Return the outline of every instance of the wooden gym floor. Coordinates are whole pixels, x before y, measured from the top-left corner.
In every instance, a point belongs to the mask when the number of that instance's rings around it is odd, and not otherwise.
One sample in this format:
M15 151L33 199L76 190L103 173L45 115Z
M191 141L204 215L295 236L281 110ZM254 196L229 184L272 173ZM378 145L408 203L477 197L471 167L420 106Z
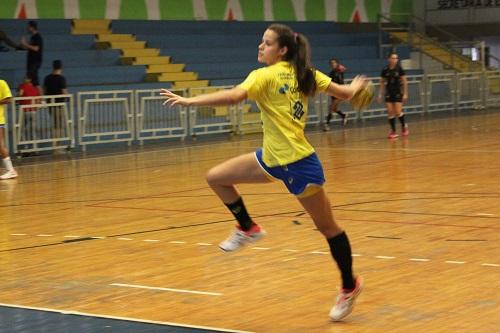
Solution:
M309 132L308 136L322 160L327 179L326 188L330 196L336 218L347 231L353 247L355 270L365 278L366 286L352 314L342 323L329 323L328 313L334 301L339 282L339 274L329 254L327 245L299 204L280 183L240 186L250 213L269 233L265 239L234 254L225 254L218 250L217 244L228 235L234 223L230 214L205 184L204 175L210 167L235 155L252 151L260 145L260 136L250 136L209 144L62 161L50 161L19 166L20 179L0 182L0 304L20 306L221 328L228 330L271 333L366 332L498 332L500 325L500 112L491 112L410 120L410 138L390 141L385 138L388 126L381 122L377 125L342 129L337 126L330 132Z

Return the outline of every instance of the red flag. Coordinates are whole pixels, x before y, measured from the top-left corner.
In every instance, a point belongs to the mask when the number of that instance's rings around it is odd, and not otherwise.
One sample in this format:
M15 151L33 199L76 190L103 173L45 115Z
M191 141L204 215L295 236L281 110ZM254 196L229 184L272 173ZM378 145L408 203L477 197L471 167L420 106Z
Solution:
M352 22L355 23L360 23L361 21L361 19L359 11L358 12L357 8L352 18Z
M234 20L234 15L232 10L230 7L226 20L229 21L234 21L235 19Z
M27 19L27 15L26 10L24 2L21 6L21 7L17 15L17 19Z

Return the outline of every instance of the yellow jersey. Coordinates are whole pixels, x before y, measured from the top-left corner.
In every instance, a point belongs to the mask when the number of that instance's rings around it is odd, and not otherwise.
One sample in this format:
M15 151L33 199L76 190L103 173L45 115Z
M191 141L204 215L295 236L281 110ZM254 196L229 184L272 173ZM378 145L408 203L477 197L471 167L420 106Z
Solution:
M0 80L0 101L4 100L4 99L12 97L12 95L10 89L8 85L5 80ZM0 104L0 125L5 125L6 121L5 114L5 106L4 104Z
M310 155L315 151L304 136L304 129L307 121L308 105L308 96L299 92L294 66L284 60L270 66L252 71L239 87L247 91L248 98L256 102L261 112L261 118L263 125L263 161L270 167L290 164ZM315 78L318 92L324 92L331 83L331 78L319 71L315 71Z

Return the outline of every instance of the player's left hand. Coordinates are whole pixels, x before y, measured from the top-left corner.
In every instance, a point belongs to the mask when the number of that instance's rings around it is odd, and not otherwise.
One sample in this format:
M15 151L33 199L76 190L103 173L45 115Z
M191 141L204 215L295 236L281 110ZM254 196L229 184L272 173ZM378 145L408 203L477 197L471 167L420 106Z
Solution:
M189 105L188 98L183 97L174 93L167 89L160 89L160 95L165 96L166 100L163 103L163 105L175 106L176 105L185 105L185 106Z

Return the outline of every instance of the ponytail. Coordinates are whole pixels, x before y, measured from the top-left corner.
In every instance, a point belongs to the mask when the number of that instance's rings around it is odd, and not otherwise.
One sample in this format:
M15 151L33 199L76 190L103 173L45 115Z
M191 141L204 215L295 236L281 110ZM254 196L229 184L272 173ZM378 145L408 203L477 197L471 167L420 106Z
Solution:
M273 31L278 35L278 42L281 48L282 47L286 46L288 50L283 59L293 65L296 73L298 85L298 90L305 95L314 95L316 91L315 71L310 64L310 48L307 38L302 34L293 32L291 28L285 25L279 24L273 24L267 28Z
M305 36L301 34L297 34L296 42L297 44L297 51L296 56L292 58L297 75L298 86L299 90L306 95L314 95L316 88L316 82L314 73L312 67L310 63L310 49L308 41Z

